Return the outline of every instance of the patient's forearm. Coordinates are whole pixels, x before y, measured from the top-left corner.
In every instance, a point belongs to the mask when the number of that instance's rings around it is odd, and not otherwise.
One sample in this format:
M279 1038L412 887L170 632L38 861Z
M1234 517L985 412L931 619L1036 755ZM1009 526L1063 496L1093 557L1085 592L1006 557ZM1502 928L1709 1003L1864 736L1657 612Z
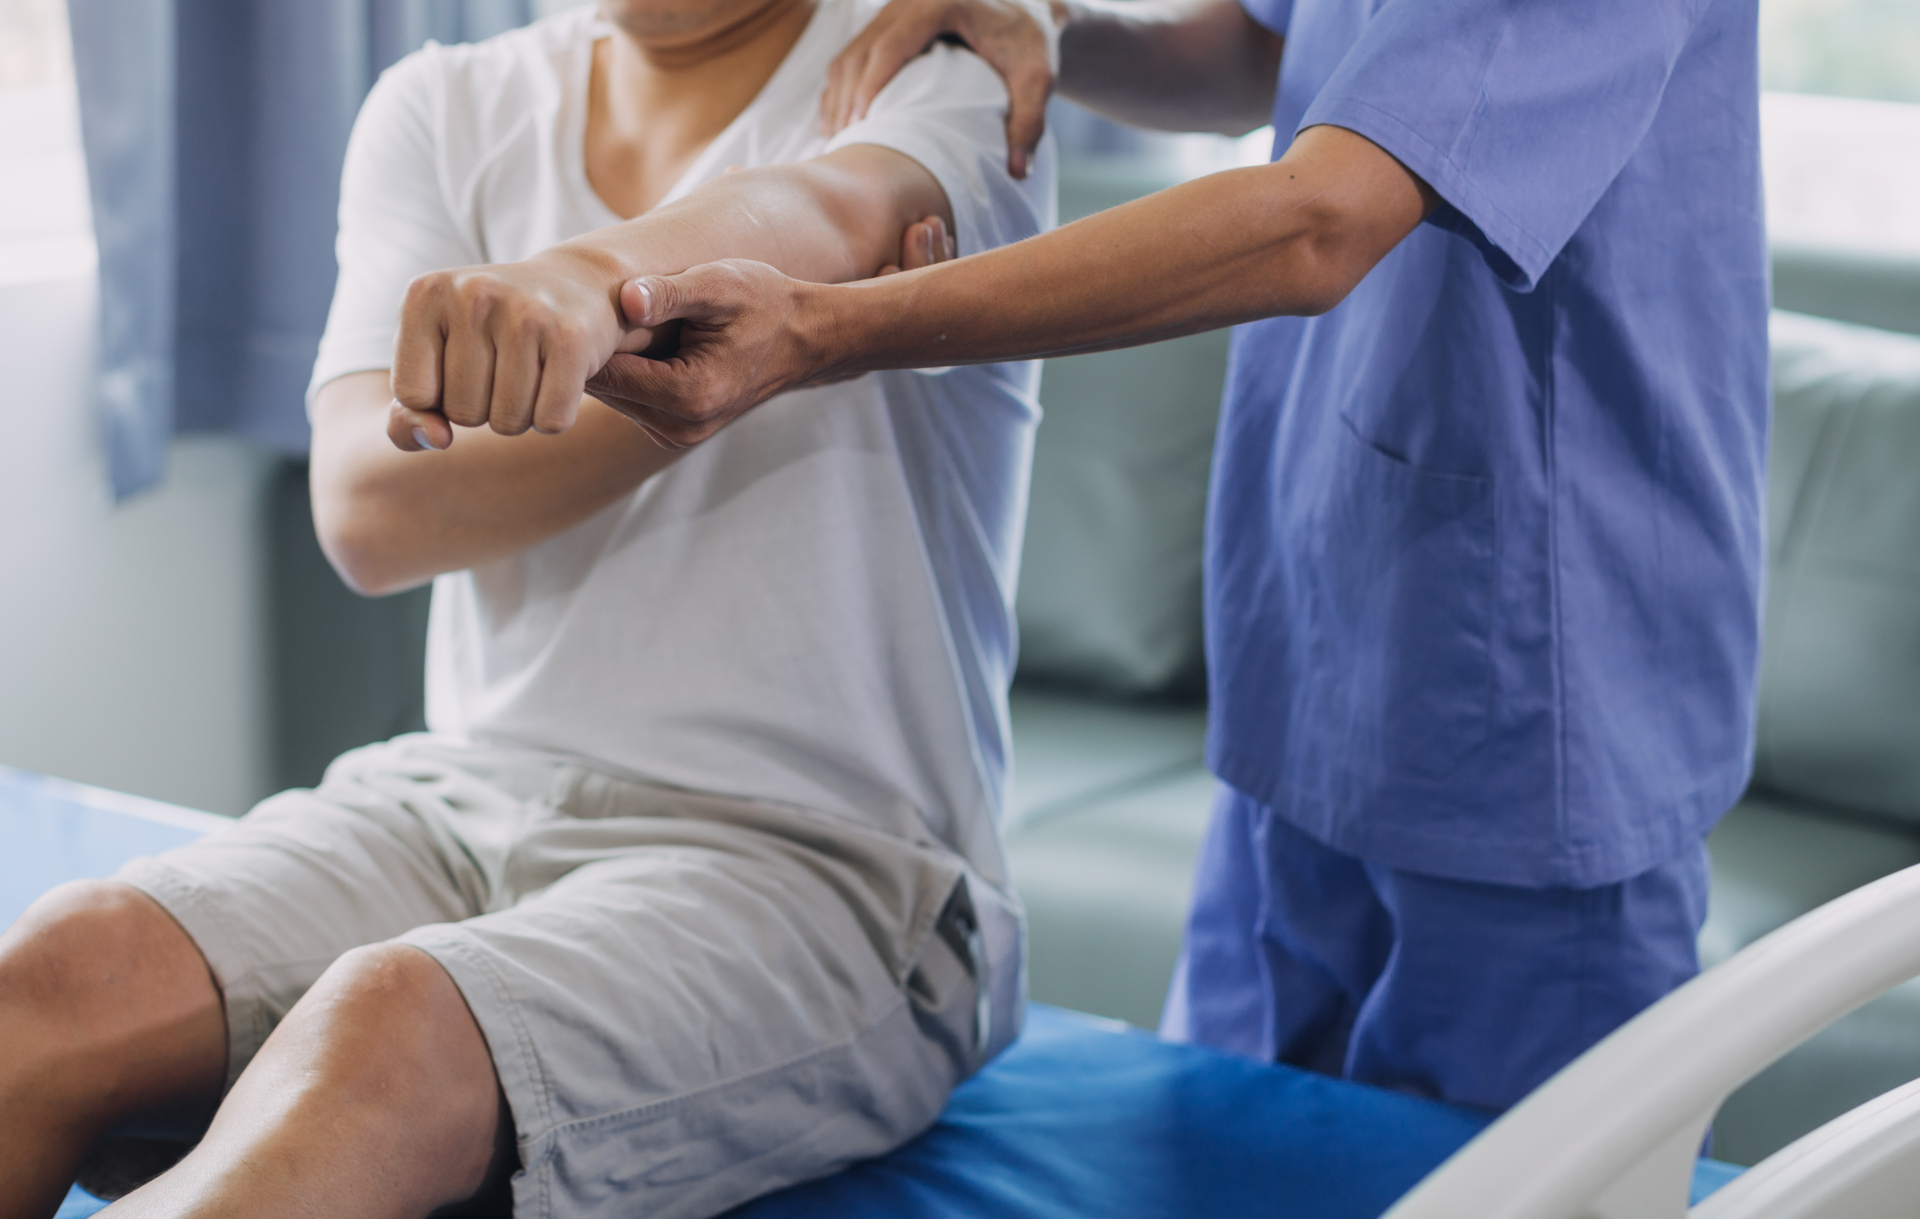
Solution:
M683 198L624 223L595 231L554 248L552 255L587 258L606 266L613 285L640 274L672 273L718 258L744 258L770 263L792 278L821 283L839 283L871 277L882 267L898 261L901 235L909 225L929 215L939 215L952 231L951 209L935 178L897 151L858 144L812 161L729 172Z
M627 334L617 301L620 284L633 275L734 256L772 261L793 276L827 283L867 277L889 264L920 265L902 246L902 233L930 215L951 224L948 203L933 176L901 153L855 145L811 162L727 174L679 202L564 244L525 262L433 273L414 282L403 308L394 375L361 373L324 386L316 405L312 470L315 517L324 548L345 579L365 593L387 592L513 554L571 527L635 489L674 457L629 420L579 392L584 381L604 363L612 342ZM477 404L476 416L434 414L446 386L451 400ZM401 452L416 422L440 453ZM396 397L415 410L388 441L389 405ZM536 394L549 435L524 436L535 417Z
M797 280L833 283L865 278L895 260L905 231L922 217L938 217L951 230L951 209L936 179L914 160L888 148L854 145L809 162L730 173L676 203L558 246L523 262L440 271L415 279L403 303L392 378L395 399L418 414L433 448L454 438L448 422L516 435L530 428L553 434L570 428L585 382L619 351L640 351L654 337L629 326L619 304L621 285L638 275L677 271L705 260L737 257L769 262Z
M460 443L443 453L403 454L389 443L385 431L391 395L386 371L352 374L325 385L316 403L311 478L316 529L326 554L345 580L362 593L377 595L415 586L441 573L469 568L515 554L585 520L633 490L676 457L626 418L592 399L583 402L575 426L561 435L504 437L483 429L462 431Z

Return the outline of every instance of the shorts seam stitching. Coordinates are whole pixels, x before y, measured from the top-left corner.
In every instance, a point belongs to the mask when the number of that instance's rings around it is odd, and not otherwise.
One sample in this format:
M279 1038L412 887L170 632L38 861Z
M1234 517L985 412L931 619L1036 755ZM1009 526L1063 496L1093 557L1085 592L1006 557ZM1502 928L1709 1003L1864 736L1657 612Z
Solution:
M540 1193L540 1214L552 1214L548 1167L557 1151L559 1126L554 1122L550 1084L546 1077L545 1067L527 1030L517 1003L490 961L467 942L464 936L471 935L456 925L443 925L458 934L439 939L437 943L475 968L483 976L511 1025L518 1050L528 1066L540 1109L538 1116L543 1128L537 1140L544 1145L531 1163L523 1163L523 1171L536 1172Z
M861 1026L849 1036L825 1046L819 1046L786 1059L668 1097L624 1110L576 1120L552 1127L552 1133L556 1136L563 1132L583 1131L627 1121L655 1112L666 1112L707 1095L743 1082L785 1071L819 1057L840 1051L854 1045L880 1027L897 1012L910 1004L906 995L896 995L893 1002L873 1020Z

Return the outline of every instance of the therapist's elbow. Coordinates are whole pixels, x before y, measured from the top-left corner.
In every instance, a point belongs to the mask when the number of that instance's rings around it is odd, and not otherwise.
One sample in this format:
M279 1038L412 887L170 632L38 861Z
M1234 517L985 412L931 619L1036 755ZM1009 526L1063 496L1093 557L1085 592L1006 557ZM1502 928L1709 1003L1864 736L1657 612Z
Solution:
M1309 317L1323 315L1343 303L1392 247L1369 216L1356 215L1336 205L1309 208L1298 229L1282 243L1279 254L1283 264L1269 280L1279 286L1282 298L1273 302L1274 312Z
M1329 312L1345 300L1377 260L1365 260L1357 256L1350 242L1333 232L1316 233L1310 232L1289 243L1285 252L1286 268L1273 279L1281 288L1281 299L1274 301L1273 312L1314 318Z

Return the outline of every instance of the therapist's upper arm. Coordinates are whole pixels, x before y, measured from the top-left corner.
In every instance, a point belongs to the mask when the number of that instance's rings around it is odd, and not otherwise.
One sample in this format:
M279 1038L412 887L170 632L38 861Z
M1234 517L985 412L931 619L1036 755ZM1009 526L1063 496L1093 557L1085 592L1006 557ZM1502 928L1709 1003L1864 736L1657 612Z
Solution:
M1321 125L1302 130L1284 156L1260 171L1273 176L1275 197L1296 200L1292 205L1306 212L1304 253L1298 273L1309 278L1318 313L1339 303L1380 260L1442 203L1439 195L1406 165L1368 138L1339 126Z
M1499 0L1427 0L1382 6L1339 58L1300 121L1345 126L1386 148L1426 181L1512 265L1495 269L1514 286L1529 290L1575 232L1639 146L1662 106L1669 80L1708 5L1667 0L1538 0L1518 5ZM1297 37L1288 54L1303 50Z

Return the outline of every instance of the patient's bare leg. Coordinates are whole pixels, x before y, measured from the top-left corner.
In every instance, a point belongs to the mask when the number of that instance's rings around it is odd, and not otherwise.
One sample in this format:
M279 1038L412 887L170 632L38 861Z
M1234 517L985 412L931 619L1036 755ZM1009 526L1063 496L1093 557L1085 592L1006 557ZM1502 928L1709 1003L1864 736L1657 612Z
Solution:
M430 956L411 947L387 944L353 950L336 962L271 1035L220 1107L204 1139L179 1164L108 1209L113 1219L207 1217L420 1219L435 1207L470 1197L483 1185L509 1123L503 1116L498 1086L485 1041L451 978Z
M93 1141L131 1116L177 1114L191 1123L211 1109L226 1075L227 1046L221 1000L194 942L158 904L131 887L101 880L65 884L46 895L0 937L0 1145L0 1219L44 1219L54 1213Z

